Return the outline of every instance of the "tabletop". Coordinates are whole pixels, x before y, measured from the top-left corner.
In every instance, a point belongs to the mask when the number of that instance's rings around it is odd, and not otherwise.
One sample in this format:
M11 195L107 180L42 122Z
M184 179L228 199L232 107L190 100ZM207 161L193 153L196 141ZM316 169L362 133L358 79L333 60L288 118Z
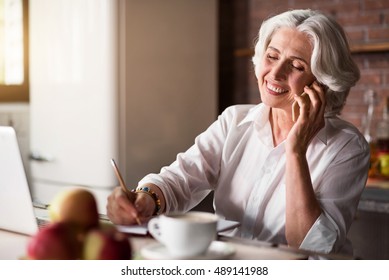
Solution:
M351 259L350 257L337 255L324 255L296 249L290 248L284 245L280 245L264 242L244 239L219 235L217 241L218 243L227 245L233 252L225 256L225 259L246 260L251 260L255 259L260 260L279 260L302 259L316 258L335 259ZM25 258L27 245L30 237L16 233L0 230L0 260L14 260ZM154 259L152 258L148 258L142 255L142 249L153 246L157 246L158 242L149 236L139 235L128 235L129 239L132 245L135 259ZM224 259L224 255L210 255L209 259ZM204 259L208 259L208 256L204 256Z
M220 231L217 238L213 243L205 256L199 257L203 259L211 259L260 260L278 260L301 259L352 259L352 256L323 254L292 248L285 245L253 240L227 236ZM29 236L7 231L0 230L0 260L15 260L25 258L26 254L27 245L31 237ZM148 234L140 234L126 233L132 246L134 259L170 259L165 256L150 254L150 248L154 249L161 245ZM47 217L47 209L40 208L36 208L36 214L40 217ZM110 223L105 215L100 215L101 223Z

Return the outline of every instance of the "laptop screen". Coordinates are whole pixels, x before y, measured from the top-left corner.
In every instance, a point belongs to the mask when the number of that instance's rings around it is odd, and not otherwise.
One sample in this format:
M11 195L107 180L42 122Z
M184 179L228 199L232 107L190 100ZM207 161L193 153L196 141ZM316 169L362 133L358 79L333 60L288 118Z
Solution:
M0 229L8 230L29 235L35 234L38 229L38 227L31 198L31 193L29 188L25 171L15 131L12 127L0 126Z

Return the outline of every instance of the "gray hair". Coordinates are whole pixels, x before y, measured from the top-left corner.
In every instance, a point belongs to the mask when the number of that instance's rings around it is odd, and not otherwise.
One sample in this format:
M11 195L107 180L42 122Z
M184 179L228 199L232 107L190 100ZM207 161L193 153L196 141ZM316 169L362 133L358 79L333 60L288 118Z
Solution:
M345 103L351 87L353 87L360 78L360 73L358 67L352 58L346 36L344 30L334 19L319 12L307 9L305 10L294 10L285 12L268 19L263 22L259 31L258 38L255 47L255 53L252 59L255 69L256 76L258 74L262 58L270 42L275 31L282 27L289 27L294 28L308 35L311 41L313 48L311 60L311 71L319 83L325 85L327 102L326 113L332 115L340 114Z

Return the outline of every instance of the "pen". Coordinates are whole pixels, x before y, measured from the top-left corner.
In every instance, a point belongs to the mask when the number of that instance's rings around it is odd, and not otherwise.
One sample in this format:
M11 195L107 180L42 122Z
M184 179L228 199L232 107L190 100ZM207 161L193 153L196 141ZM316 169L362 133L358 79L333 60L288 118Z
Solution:
M121 188L126 194L130 201L133 202L135 201L135 194L128 190L128 189L125 184L123 179L114 159L111 159L111 164L113 165L116 176L119 181ZM140 225L141 223L137 215L135 215L136 222Z

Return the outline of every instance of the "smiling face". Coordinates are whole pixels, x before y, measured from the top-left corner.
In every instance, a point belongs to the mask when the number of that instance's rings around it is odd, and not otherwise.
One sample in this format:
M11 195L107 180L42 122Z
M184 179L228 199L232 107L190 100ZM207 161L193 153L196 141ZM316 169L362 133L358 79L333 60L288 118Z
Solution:
M310 63L312 51L312 47L307 35L293 28L280 28L274 34L265 52L261 62L261 66L257 74L258 84L262 102L271 107L291 111L291 104L293 103L295 94L299 95L303 92L304 86L309 85L315 80L310 67Z

